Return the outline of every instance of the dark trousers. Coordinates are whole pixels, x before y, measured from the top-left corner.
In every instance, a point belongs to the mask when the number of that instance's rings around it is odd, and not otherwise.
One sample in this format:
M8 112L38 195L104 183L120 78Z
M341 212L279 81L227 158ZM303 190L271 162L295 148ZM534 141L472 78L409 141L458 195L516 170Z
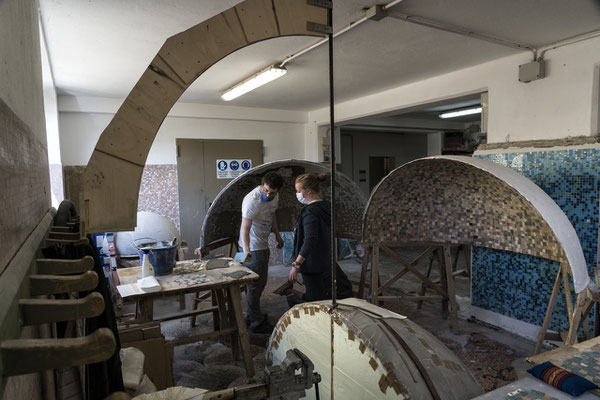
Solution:
M264 321L265 317L261 312L260 303L260 299L267 282L268 276L268 264L270 252L268 248L263 250L251 251L251 262L244 264L248 268L259 275L260 278L247 285L247 291L246 295L247 301L247 315L250 321L250 326L254 328L260 325Z
M294 305L298 304L326 299L326 295L324 279L324 274L302 274L305 292L302 298L292 295L287 296L287 300L289 307L293 307Z

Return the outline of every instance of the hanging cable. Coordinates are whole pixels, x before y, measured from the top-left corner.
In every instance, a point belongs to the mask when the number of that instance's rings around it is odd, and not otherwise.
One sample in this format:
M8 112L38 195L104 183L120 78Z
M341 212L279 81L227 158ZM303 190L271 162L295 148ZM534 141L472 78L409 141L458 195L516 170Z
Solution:
M330 152L331 174L331 247L331 273L332 279L331 283L332 297L332 309L337 306L336 298L337 292L336 272L337 258L337 247L335 231L336 224L335 205L335 190L336 176L335 167L336 163L335 154L335 129L334 106L334 87L333 42L334 34L328 34L329 48L329 86L330 108ZM332 17L333 9L328 10L328 23L331 27L333 22Z

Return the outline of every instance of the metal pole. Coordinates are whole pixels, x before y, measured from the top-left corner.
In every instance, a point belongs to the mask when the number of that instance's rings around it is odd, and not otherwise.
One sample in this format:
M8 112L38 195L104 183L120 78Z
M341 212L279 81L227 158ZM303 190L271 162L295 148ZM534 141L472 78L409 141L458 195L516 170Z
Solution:
M332 308L337 307L336 298L336 289L337 285L336 278L337 252L337 244L335 230L336 230L335 197L336 172L335 169L336 164L335 153L335 130L334 107L334 84L333 61L333 42L334 34L328 34L329 52L329 75L330 119L330 152L331 174L331 265L331 272L332 280L331 284L332 296ZM333 18L332 20L333 9L328 9L328 25L333 27Z

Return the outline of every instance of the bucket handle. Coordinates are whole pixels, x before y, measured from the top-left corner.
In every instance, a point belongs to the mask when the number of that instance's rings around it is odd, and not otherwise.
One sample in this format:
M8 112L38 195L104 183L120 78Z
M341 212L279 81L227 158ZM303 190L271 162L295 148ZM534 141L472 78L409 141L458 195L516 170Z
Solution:
M140 237L142 238L133 239L134 246L139 249L141 249L141 247L135 242L138 241L139 241L143 239L148 239L152 241L151 243L154 244L159 242L156 239L147 237ZM150 243L149 241L148 243ZM144 247L143 245L142 247Z

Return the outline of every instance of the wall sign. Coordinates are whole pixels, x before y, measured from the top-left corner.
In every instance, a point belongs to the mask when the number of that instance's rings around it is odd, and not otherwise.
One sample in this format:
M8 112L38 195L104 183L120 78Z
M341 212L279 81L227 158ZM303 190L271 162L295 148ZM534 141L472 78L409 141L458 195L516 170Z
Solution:
M230 179L235 178L248 170L252 167L252 161L249 159L216 159L216 167L217 179Z

